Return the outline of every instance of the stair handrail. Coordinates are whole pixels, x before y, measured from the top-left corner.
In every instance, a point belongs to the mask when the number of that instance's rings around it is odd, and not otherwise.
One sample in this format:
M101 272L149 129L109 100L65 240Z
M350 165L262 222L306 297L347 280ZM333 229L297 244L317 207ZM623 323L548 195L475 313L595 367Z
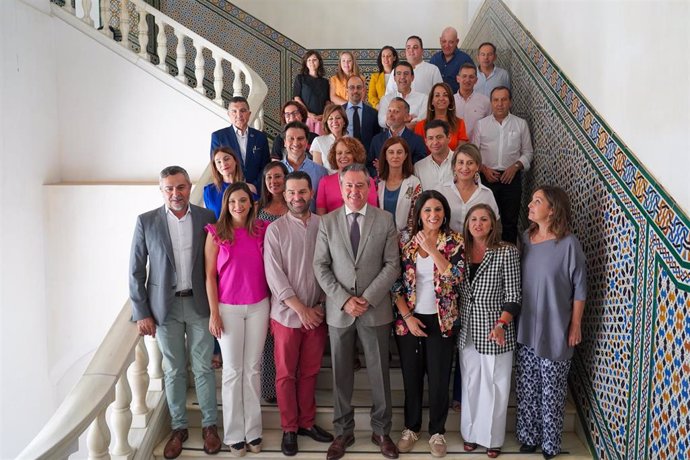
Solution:
M105 417L108 406L115 401L112 413L114 442L113 453L123 454L134 453L127 440L133 414L148 419L149 409L145 403L150 380L161 380L160 355L155 344L146 348L135 323L131 322L131 305L129 299L120 311L82 376L43 428L19 455L18 459L46 459L65 458L75 451L78 438L91 425L87 443L91 459L97 457L109 448L111 435ZM149 353L154 358L149 360Z
M151 391L163 391L162 357L155 339L140 337L135 323L131 321L131 303L128 299L121 309L83 374L42 429L19 455L17 459L45 459L66 458L77 450L78 438L89 428L86 443L90 458L104 458L110 455L135 459L142 456L128 443L129 431L133 428L156 428L148 425L154 410L147 405L147 394ZM132 51L129 41L129 16L128 3L134 5L134 12L151 14L159 27L158 55L167 56L165 25L171 27L178 39L176 64L179 70L177 80L184 81L185 56L179 45L186 36L191 39L197 52L195 61L196 91L205 95L203 80L204 73L203 48L209 49L216 61L227 60L234 71L233 95L243 95L242 77L249 88L248 103L253 109L251 124L257 129L263 128L263 102L267 94L267 86L258 74L240 60L196 34L141 0L121 0L122 45ZM203 186L211 180L210 164L205 169L191 195L191 203L202 204ZM222 66L216 65L213 73L215 96L214 103L222 107L223 75ZM104 0L96 4L105 27L101 27L101 34L109 36L110 8L111 0ZM52 8L56 15L65 18L64 12L71 14L70 23L75 24L76 13L70 0L63 5L52 4ZM140 49L137 54L150 63L150 58L146 50L147 32L146 27L139 27L138 34ZM86 13L78 20L94 30L94 24L91 18L92 4L91 0L82 0L82 8ZM106 423L106 411L111 407L111 424ZM167 72L164 58L159 61L158 67Z

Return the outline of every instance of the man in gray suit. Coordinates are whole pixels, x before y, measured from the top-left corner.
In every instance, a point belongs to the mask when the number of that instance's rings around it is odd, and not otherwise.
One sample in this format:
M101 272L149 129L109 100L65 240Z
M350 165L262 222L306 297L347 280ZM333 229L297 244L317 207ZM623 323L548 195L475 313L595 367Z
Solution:
M354 412L351 405L354 379L353 356L355 336L359 336L363 346L373 404L371 415L372 442L380 447L382 454L388 458L398 458L398 451L389 436L392 416L389 371L389 338L392 319L391 287L400 274L397 231L391 213L367 205L369 177L366 167L360 164L352 164L339 173L339 177L344 206L322 217L315 249L314 264L315 275L326 295L326 320L329 327L334 384L334 426L337 436L327 451L327 460L336 460L344 456L346 448L354 443Z
M207 454L216 454L222 446L217 431L217 409L215 375L211 367L213 340L209 330L210 312L205 287L204 242L206 238L204 226L215 221L214 212L189 204L192 185L187 172L179 166L171 166L161 170L159 183L165 205L138 216L131 249L129 281L132 310L132 320L137 322L140 335L156 336L163 357L166 396L172 420L172 434L164 449L164 457L170 459L180 455L183 442L188 438L186 406L187 374L187 347L189 348L197 395L202 414L204 449Z

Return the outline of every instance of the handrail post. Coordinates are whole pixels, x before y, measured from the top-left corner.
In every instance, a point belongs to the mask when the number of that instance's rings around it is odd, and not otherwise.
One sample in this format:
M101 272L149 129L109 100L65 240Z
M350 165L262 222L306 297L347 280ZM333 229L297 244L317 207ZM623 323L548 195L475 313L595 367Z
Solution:
M88 456L89 460L94 459L110 459L110 455L108 449L111 438L109 429L106 422L106 412L107 406L105 406L99 413L90 425L87 436L87 442Z
M132 396L126 372L123 373L118 380L115 389L116 398L112 406L111 420L114 437L114 441L111 450L111 457L122 460L132 460L134 452L128 440L128 436L132 423L132 414L130 407Z
M149 361L148 368L150 380L149 385L149 391L163 391L163 385L162 355L158 346L156 339L147 335L145 338L145 342L148 353Z
M213 52L213 58L215 61L215 66L213 75L214 79L213 85L214 83L215 97L214 102L222 106L223 105L222 92L224 84L223 79L222 58L218 52Z
M140 339L135 349L135 359L129 368L127 374L132 391L132 398L131 411L133 416L132 427L137 428L142 428L147 427L151 414L146 401L146 397L150 380L147 368L149 360L148 354L143 339Z

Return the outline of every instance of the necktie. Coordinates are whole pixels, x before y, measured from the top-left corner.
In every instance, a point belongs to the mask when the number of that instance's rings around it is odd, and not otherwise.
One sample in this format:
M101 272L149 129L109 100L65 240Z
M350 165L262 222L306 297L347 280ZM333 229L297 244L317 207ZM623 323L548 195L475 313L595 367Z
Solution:
M357 138L357 139L361 140L361 123L360 119L359 112L358 113L359 107L357 106L353 106L354 113L353 116L353 137Z
M356 212L351 214L351 220L350 237L353 254L357 256L358 247L360 239L360 230L358 220L360 214Z

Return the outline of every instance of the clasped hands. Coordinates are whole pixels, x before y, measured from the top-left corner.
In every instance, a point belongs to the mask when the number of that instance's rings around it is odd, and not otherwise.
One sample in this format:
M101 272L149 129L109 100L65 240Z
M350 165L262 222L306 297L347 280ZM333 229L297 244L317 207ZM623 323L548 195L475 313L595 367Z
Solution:
M355 318L360 316L365 313L368 309L369 305L369 301L362 297L355 296L351 296L345 303L343 306L343 310L348 314Z
M494 183L499 182L505 184L511 184L515 176L519 169L514 163L502 173L489 167L483 166L483 173L486 178L490 183Z

